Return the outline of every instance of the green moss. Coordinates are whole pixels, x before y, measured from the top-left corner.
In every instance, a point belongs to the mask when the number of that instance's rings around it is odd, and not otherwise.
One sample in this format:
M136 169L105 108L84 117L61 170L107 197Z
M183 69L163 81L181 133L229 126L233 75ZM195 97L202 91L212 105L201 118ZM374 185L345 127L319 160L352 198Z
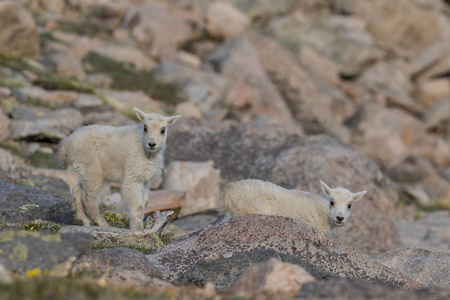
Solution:
M45 153L38 151L34 153L33 153L27 157L29 163L33 166L42 168L55 169L60 169L59 164L57 159L55 155L50 153Z
M141 90L143 91L152 98L164 101L169 104L176 104L182 102L183 100L174 87L168 84L162 82L156 79L153 72L148 70L138 71L133 66L121 63L91 51L85 58L86 63L92 66L93 72L99 72L107 74L112 77L113 81L111 88L121 90Z
M65 45L68 44L58 39L53 36L52 32L43 32L39 34L39 38L41 49L45 48L46 47L48 43L53 42L63 44Z
M33 83L49 90L71 90L88 93L95 93L95 87L88 83L77 80L79 79L62 76L53 72L49 69L38 63L30 59L26 59L18 56L3 52L0 52L0 65L20 72L27 71L32 73L37 76Z
M22 261L23 261L27 260L28 256L28 248L25 244L19 243L14 247L13 248L13 253L10 254L8 258L11 260Z

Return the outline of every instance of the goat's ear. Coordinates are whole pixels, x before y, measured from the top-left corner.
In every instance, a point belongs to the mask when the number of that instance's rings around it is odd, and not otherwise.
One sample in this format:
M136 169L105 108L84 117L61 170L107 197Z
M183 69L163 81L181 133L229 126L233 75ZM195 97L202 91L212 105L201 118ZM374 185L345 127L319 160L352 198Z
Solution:
M352 198L353 198L353 202L356 202L360 200L366 193L366 191L360 191L362 192L353 193Z
M146 115L145 113L135 107L133 107L133 108L136 113L137 118L141 121L144 122Z
M331 193L331 189L326 183L321 180L320 182L323 193L328 197L330 197Z
M166 120L168 126L173 125L176 121L182 117L182 115L174 115L176 116L167 117Z

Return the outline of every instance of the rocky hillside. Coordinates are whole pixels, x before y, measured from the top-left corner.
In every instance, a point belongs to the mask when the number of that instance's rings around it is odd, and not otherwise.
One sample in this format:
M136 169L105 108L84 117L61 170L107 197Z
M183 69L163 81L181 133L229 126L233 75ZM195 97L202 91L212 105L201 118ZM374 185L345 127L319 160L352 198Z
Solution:
M450 7L447 1L399 0L333 0L303 1L231 0L227 1L175 0L0 0L0 298L58 299L69 293L84 299L188 298L203 299L233 299L237 297L265 299L366 298L439 299L450 298ZM72 169L60 169L55 154L59 141L80 127L91 124L120 126L138 123L132 107L165 115L182 114L183 118L169 129L165 173L151 184L147 230L131 234L118 184L106 185L99 196L100 208L111 228L77 226L70 192L79 179ZM224 184L246 178L262 179L282 186L320 193L320 179L333 187L342 186L354 191L367 190L366 196L352 208L351 220L330 238L298 220L280 217L248 215L217 224L216 201Z

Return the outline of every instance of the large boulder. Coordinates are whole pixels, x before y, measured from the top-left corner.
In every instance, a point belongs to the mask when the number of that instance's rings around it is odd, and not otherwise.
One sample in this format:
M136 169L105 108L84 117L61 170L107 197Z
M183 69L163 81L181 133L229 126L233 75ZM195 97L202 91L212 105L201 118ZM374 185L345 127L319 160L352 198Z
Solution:
M195 285L202 286L209 281L213 282L218 290L228 290L248 267L263 263L274 257L278 258L283 262L287 262L301 266L316 279L322 279L332 277L343 277L383 283L408 288L421 288L420 284L397 271L389 268L357 249L346 245L322 233L299 220L277 216L257 215L247 215L234 218L229 221L213 225L193 234L179 239L157 250L147 256L160 270L163 279L168 280L178 285Z
M37 27L32 15L19 4L15 3L15 1L0 1L0 51L10 52L22 56L38 59L40 55L40 47Z
M310 75L299 65L297 60L294 55L289 52L274 40L263 36L254 34L252 38L261 66L267 74L285 100L293 114L296 121L301 124L306 134L315 134L326 133L339 138L344 141L348 140L349 136L348 130L342 126L342 121L350 115L353 110L348 105L345 100L340 99L324 92L324 89L319 90Z
M276 123L281 124L286 124L295 126L295 121L287 104L267 75L261 61L258 57L258 50L247 37L239 36L230 40L218 47L214 52L207 56L207 60L226 80L231 89L235 89L240 85L246 85L249 89L249 101L247 109L252 118L264 115L274 118Z
M36 188L28 187L1 180L0 181L0 217L4 222L17 224L22 226L35 220L39 219L61 224L73 224L73 212L71 202L63 199L58 196L42 191Z
M91 240L88 235L80 234L64 234L39 231L11 230L7 229L0 232L0 243L2 251L0 251L0 264L3 264L6 268L15 273L23 273L27 272L28 276L43 274L49 275L48 272L52 275L66 276L75 260L90 248Z
M373 256L382 263L387 266L398 270L407 276L421 283L426 287L432 287L446 289L450 289L450 251L440 250L429 248L429 249L421 247L406 247Z
M354 191L368 190L364 200L355 205L349 224L335 232L338 238L366 252L375 253L391 250L398 245L395 226L391 218L394 214L398 195L396 186L380 170L376 164L354 150L334 139L323 135L307 137L303 139L299 136L290 134L281 126L263 126L256 124L239 125L231 122L223 124L182 118L171 130L166 151L166 160L197 161L213 160L215 165L221 172L222 184L248 178L260 179L273 182L286 188L296 188L321 194L319 181L323 180L333 187L342 186Z

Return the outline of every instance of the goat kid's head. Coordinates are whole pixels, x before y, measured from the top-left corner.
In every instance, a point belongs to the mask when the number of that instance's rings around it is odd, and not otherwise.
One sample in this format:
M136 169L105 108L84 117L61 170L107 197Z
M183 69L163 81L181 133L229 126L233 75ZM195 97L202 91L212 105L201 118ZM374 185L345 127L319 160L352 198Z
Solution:
M322 181L320 181L321 187L324 194L325 194L329 201L326 213L328 218L333 225L337 227L343 226L348 220L350 216L352 204L360 200L366 193L366 191L363 191L355 193L350 192L348 189L338 187L333 189L331 188Z
M147 153L156 153L165 148L167 133L167 128L172 125L183 116L178 115L167 117L157 113L153 113L147 114L138 109L134 107L137 117L142 123L143 145Z

